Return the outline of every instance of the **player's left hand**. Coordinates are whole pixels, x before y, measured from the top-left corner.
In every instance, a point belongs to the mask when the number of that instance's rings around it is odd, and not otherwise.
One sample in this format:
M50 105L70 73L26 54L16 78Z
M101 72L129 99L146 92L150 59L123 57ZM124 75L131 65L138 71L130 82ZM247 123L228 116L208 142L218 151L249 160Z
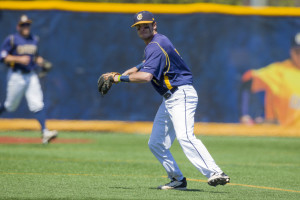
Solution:
M110 72L108 73L103 74L99 77L98 82L98 91L103 95L104 95L109 91L112 86L113 83L117 83L118 82L116 78L119 76L116 76L121 74L117 72Z
M40 65L40 66L42 69L38 74L39 77L42 78L46 76L48 72L52 69L52 63L44 59L43 60L43 61Z

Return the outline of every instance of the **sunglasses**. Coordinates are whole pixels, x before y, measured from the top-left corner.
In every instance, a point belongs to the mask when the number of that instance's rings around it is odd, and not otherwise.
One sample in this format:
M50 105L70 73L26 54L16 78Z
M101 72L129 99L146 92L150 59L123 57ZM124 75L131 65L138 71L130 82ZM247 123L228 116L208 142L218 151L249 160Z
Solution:
M32 25L29 23L23 23L25 24L20 24L20 28L21 26L22 28L25 27L30 27Z
M142 26L144 27L142 28L146 29L150 29L150 26L147 24L146 24ZM136 25L136 29L139 30L141 29L142 25Z

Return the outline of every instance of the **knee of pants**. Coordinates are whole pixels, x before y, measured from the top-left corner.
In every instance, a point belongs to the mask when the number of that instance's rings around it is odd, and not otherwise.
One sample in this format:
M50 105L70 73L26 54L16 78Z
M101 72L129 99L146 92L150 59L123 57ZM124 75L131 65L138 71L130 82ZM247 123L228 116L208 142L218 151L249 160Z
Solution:
M7 102L4 106L6 111L9 112L13 112L17 109L18 105L11 104L7 104Z
M148 146L151 151L153 151L151 150L155 148L155 144L153 142L152 143L150 139L148 142Z
M149 140L148 145L149 149L153 152L153 151L157 151L160 147L161 146L157 143L153 141Z
M29 109L30 111L35 113L41 111L44 107L44 103L42 102L38 103L37 103L33 105L29 105Z
M184 143L189 141L190 139L186 137L178 137L177 140L180 145L182 145Z

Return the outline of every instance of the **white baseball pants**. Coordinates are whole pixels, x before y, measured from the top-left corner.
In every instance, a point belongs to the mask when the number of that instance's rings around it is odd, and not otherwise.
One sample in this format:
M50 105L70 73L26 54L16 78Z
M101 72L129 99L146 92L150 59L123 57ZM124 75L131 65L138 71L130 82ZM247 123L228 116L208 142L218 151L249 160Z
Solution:
M202 142L194 136L194 117L198 101L197 93L192 85L185 85L179 87L177 91L168 99L163 101L159 108L155 118L151 135L148 143L149 147L152 152L164 167L170 179L174 178L180 181L183 177L182 173L180 170L169 149L176 137L185 154L192 164L204 175L208 178L214 173L222 172L213 159Z
M7 83L7 94L6 99L4 104L5 108L8 112L12 112L16 110L18 107L20 103L23 96L25 95L29 109L32 112L37 112L43 109L44 105L43 100L43 95L40 83L37 75L35 72L31 72L27 74L23 74L20 72L13 72L11 69L8 73L7 78L8 82Z

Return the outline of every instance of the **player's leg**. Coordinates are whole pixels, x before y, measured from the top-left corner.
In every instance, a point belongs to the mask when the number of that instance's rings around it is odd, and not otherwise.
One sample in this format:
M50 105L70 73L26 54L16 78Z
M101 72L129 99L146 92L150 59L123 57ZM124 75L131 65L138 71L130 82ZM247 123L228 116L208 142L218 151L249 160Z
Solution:
M26 81L25 81L23 76L19 73L15 73L11 71L9 71L7 77L7 84L6 99L3 106L1 108L1 112L2 112L6 111L11 112L15 111L18 107L24 94L26 87Z
M35 73L28 75L28 81L29 81L27 89L25 95L27 100L28 106L30 111L34 113L35 117L38 121L40 123L43 136L43 143L47 143L49 142L57 136L57 131L49 131L46 126L46 114L45 114L43 98L43 94L40 83L38 77Z
M169 150L175 138L175 134L174 130L173 125L166 110L164 102L163 102L159 108L155 118L151 135L148 144L151 151L156 157L158 159L165 169L167 173L169 178L173 181L175 180L180 181L184 179L183 175L179 168L170 151L171 150ZM186 181L185 183L185 188L186 186ZM159 189L163 189L165 188L161 188ZM170 189L172 188L167 188Z
M192 86L183 86L169 99L166 102L166 106L170 114L171 119L173 123L177 138L185 154L192 164L204 175L209 178L216 174L223 174L222 170L218 167L214 160L204 145L200 140L195 137L194 132L194 117L197 105L198 99L196 92Z
M43 99L43 95L40 83L37 76L34 74L31 74L27 75L28 86L26 91L25 94L28 106L30 111L34 113L41 126L42 131L43 130L46 129L45 121L46 119L44 114L43 113L44 106Z
M5 106L4 105L0 103L0 116L5 110Z

